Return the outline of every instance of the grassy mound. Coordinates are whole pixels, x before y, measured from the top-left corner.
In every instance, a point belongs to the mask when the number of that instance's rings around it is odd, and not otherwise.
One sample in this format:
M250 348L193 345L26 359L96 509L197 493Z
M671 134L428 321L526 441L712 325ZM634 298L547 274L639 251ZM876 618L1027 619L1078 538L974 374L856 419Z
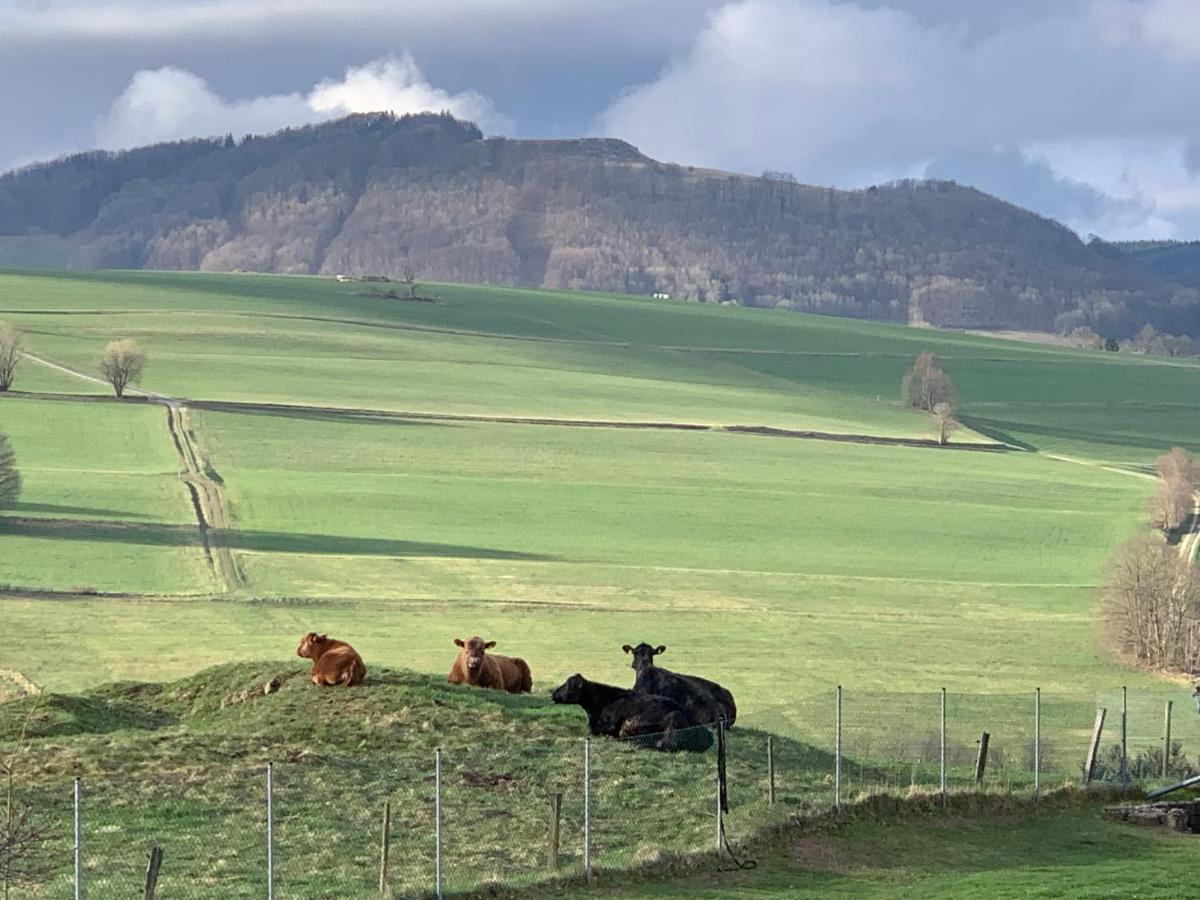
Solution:
M167 684L117 683L76 696L48 694L0 704L0 742L11 748L25 733L16 768L17 797L35 808L52 837L48 850L59 873L47 889L60 892L68 882L71 830L70 783L76 775L84 780L86 865L90 897L125 896L139 883L148 846L158 844L166 851L163 879L177 891L196 883L231 897L260 895L265 875L265 775L267 762L273 763L277 884L287 896L363 895L377 880L382 805L391 804L391 885L398 895L426 890L433 878L435 751L442 751L443 868L447 887L466 891L494 882L531 883L581 866L585 716L579 708L554 706L545 696L516 696L450 685L437 677L377 668L358 689L318 689L307 679L307 665L261 662L223 665ZM591 743L592 860L598 869L616 870L708 847L711 841L716 754L662 754L603 739ZM744 822L770 823L762 789L765 735L740 727L730 734L730 770ZM795 801L804 795L803 772L828 772L828 759L803 745L775 739L776 765L793 774L780 788ZM562 838L557 866L548 861L548 812L552 794L562 794Z

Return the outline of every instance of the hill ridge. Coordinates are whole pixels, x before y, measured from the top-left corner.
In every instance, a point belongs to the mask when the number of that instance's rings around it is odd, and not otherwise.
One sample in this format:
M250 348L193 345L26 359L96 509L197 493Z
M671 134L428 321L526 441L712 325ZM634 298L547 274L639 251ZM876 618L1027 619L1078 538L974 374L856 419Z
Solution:
M1085 244L1067 227L976 190L947 181L905 181L857 190L814 187L779 174L759 177L659 162L617 139L520 140L485 137L476 126L442 115L367 114L267 135L183 141L116 153L94 151L0 175L0 265L33 264L65 268L130 268L401 276L409 270L420 280L669 295L678 299L775 307L886 321L956 327L1053 329L1086 324L1107 335L1127 336L1148 322L1165 332L1200 334L1200 289L1167 281L1105 246Z

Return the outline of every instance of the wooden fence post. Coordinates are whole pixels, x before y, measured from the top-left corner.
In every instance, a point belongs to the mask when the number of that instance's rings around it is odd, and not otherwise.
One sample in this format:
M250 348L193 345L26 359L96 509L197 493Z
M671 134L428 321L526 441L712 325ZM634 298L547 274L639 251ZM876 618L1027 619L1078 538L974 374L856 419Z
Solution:
M557 869L559 865L560 835L560 829L563 794L555 793L550 796L550 809L548 855L548 863L550 868Z
M766 747L767 751L768 785L768 800L769 804L774 805L776 801L775 766L773 748L773 737L768 734Z
M1169 761L1171 750L1171 730L1173 701L1168 699L1165 704L1162 761L1161 774L1165 779L1168 775L1169 767Z
M1093 732L1084 768L1083 779L1083 786L1088 786L1093 776L1100 742L1106 715L1106 708L1099 708L1094 725Z
M986 731L981 734L979 742L979 748L975 776L976 785L982 785L984 778L988 754L988 749L990 734Z
M149 853L149 861L145 879L144 900L154 900L160 870L163 858L163 851L159 846L153 846Z
M390 845L390 801L385 801L383 809L381 835L379 889L380 893L385 893L387 889Z

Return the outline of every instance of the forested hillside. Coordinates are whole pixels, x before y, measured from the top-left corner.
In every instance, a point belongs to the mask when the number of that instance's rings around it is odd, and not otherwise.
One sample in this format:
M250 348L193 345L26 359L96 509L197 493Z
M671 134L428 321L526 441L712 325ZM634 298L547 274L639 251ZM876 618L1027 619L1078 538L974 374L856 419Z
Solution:
M483 137L477 127L444 116L371 114L262 137L188 141L125 152L80 154L0 176L0 266L40 265L398 275L410 268L422 279L665 294L681 299L785 307L837 315L948 326L1045 329L1089 325L1104 335L1127 336L1148 322L1164 332L1200 334L1200 290L1165 281L1131 266L1126 256L1082 243L1069 229L972 189L949 182L905 182L855 191L810 187L784 177L752 177L659 163L617 140L525 141Z
M1125 254L1134 268L1155 277L1200 288L1200 241L1135 241L1110 244Z

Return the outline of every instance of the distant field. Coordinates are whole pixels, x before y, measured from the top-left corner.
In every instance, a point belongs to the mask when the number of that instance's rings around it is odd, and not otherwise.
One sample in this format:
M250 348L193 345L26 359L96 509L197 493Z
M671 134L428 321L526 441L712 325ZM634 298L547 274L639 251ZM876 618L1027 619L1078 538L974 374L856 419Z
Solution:
M161 407L7 397L0 401L0 428L10 433L29 480L26 502L108 511L102 524L4 525L0 580L16 587L168 595L163 601L5 599L5 621L16 635L13 665L59 688L74 689L108 678L178 676L222 659L288 655L300 633L316 627L352 638L377 662L437 673L448 667L452 637L480 630L534 658L539 687L576 670L627 680L623 642L670 639L677 666L717 670L755 707L843 683L875 688L1021 691L1149 681L1113 668L1096 646L1093 606L1107 551L1138 528L1151 484L1135 472L1170 444L1200 447L1195 365L820 317L580 294L437 285L438 304L365 298L366 286L315 278L119 273L0 275L0 317L22 325L30 351L88 373L110 337L135 336L151 354L144 387L191 400L290 403L329 410L191 410L192 429L228 507L231 528L214 539L232 548L246 583L222 586L207 567ZM1030 452L987 454L685 431L564 427L348 416L358 410L773 427L894 438L929 438L928 421L899 404L899 377L924 348L936 351L959 387L967 424L956 441L1005 440ZM96 394L98 387L26 362L17 389ZM1052 454L1131 470L1122 473L1051 458ZM148 651L133 659L125 648L131 638ZM54 468L54 454L70 452L75 462Z

